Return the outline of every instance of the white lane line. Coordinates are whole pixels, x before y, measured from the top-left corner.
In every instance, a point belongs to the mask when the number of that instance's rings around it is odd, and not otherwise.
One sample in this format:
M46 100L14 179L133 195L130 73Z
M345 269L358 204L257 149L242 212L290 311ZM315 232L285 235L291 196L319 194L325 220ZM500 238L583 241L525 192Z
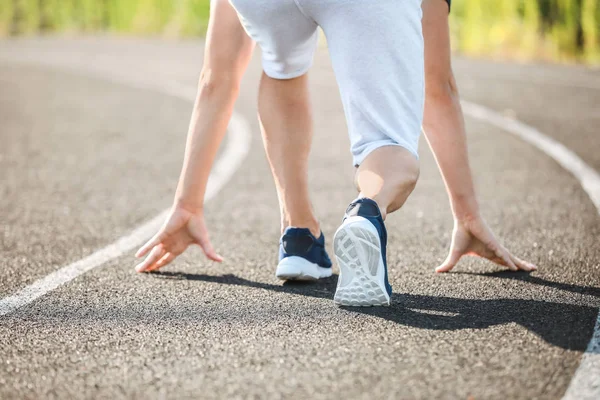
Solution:
M463 110L467 116L489 123L517 136L533 145L548 155L576 177L600 213L600 176L573 152L560 143L543 134L536 129L516 120L511 119L485 107L463 100ZM593 336L582 358L580 366L576 372L565 395L563 400L580 399L600 399L600 313L597 319ZM169 88L160 87L154 82L147 81L140 84L132 85L133 80L124 80L120 78L112 77L115 82L140 88L156 90L188 99L194 98L189 89L171 85ZM33 61L38 64L52 64L52 66L73 69L61 62L51 62L34 58ZM15 295L0 301L0 316L12 311L4 311L4 305L6 300L14 297L28 288L26 288ZM105 75L107 71L93 71L93 75ZM13 53L7 60L1 53L0 57L9 61L16 57ZM165 216L161 214L155 218L160 221ZM25 305L43 294L41 294L21 305ZM249 133L243 139L249 142ZM228 143L233 140L231 136L232 130L229 136ZM31 62L30 58L19 61ZM243 120L239 120L239 125L244 125ZM57 286L44 291L45 294ZM153 218L148 224L155 222ZM114 257L106 258L105 262ZM95 253L87 258L94 257ZM71 280L76 276L63 282ZM44 281L44 279L33 284ZM119 241L112 245L117 245Z
M572 151L557 141L543 134L534 128L516 120L511 119L480 105L464 101L462 105L465 114L475 119L483 121L515 135L531 144L552 158L564 168L575 176L596 207L600 215L600 174L588 165ZM582 358L580 365L575 373L562 400L600 400L600 314L599 312L592 337Z
M584 190L588 195L596 207L600 215L600 175L593 168L588 165L575 153L559 142L543 134L536 129L517 120L509 118L487 108L467 101L462 101L463 112L471 117L484 121L516 135L534 146L551 157L565 169L570 172L578 179Z
M166 209L156 216L135 229L129 234L121 238L109 245L80 260L63 267L0 301L0 316L6 315L30 303L49 292L87 272L113 259L119 257L142 244L155 233L162 225L170 209ZM234 113L228 128L226 147L212 169L205 194L205 201L209 200L215 196L231 178L249 152L251 136L249 127L246 120L238 114ZM139 83L134 87L155 90L159 90L166 94L187 100L194 100L194 90L172 84L161 88L154 84L150 86Z

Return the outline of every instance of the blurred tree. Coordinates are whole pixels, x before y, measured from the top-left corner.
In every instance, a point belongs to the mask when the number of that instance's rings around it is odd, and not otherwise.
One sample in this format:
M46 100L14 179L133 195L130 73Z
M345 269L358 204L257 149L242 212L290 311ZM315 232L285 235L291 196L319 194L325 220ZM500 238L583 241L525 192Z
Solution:
M168 26L168 33L178 35L203 35L206 30L209 17L209 12L210 0L177 0L173 16Z
M453 0L452 21L451 27L454 48L468 54L525 59L532 58L565 61L579 61L600 63L600 0ZM52 31L79 31L84 32L111 31L121 33L183 35L204 35L208 21L210 0L0 0L0 35L29 34Z
M581 13L582 17L581 22L583 34L584 50L584 55L589 62L600 62L600 48L599 44L600 40L600 7L598 4L598 0L583 0Z
M14 25L15 18L14 16L16 0L8 0L0 2L0 35L8 35L16 33L16 28Z
M38 3L38 0L18 0L12 3L14 7L13 16L13 30L14 32L31 34L40 31L40 11Z

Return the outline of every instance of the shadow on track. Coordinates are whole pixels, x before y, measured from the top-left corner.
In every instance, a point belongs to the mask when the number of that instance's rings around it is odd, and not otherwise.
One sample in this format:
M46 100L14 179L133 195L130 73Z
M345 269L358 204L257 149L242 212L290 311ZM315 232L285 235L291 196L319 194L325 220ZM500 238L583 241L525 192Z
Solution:
M558 282L547 280L536 276L532 276L530 272L522 271L515 272L509 271L496 271L494 272L479 273L469 272L454 272L457 274L477 276L506 279L523 281L529 283L553 288L579 294L595 296L600 298L600 288L583 286Z
M277 285L244 279L232 274L222 275L218 276L201 274L182 273L163 271L155 271L148 274L157 278L168 279L197 281L250 287L285 293L303 295L318 298L332 298L336 288L338 276L334 274L330 278L321 279L317 282L303 281L286 281L281 285Z
M401 325L431 330L485 329L491 326L516 323L528 329L552 345L571 350L584 351L591 336L598 311L597 308L538 300L504 299L483 300L454 298L439 296L415 295L404 293L393 294L392 306L367 308L353 307L343 307L346 311L370 315L392 321ZM189 280L231 285L246 286L278 292L308 296L318 298L333 298L337 279L336 275L316 283L296 282L287 282L282 285L278 285L248 280L232 274L219 276L199 274L164 272L153 272L151 275L163 279ZM587 288L547 281L533 277L521 279L533 279L558 285L551 287L591 290L596 288Z

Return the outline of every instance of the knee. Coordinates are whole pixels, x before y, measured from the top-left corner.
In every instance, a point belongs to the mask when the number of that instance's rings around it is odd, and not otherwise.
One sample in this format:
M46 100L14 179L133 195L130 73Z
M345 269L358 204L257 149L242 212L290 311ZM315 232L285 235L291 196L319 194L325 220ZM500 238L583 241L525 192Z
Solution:
M419 162L411 154L411 160L403 160L402 167L395 170L393 174L388 175L385 180L386 190L389 194L387 206L385 209L386 214L392 213L401 207L415 188L420 174Z
M411 155L410 159L403 163L403 169L396 174L392 175L392 180L391 184L395 187L397 192L402 193L406 191L412 192L416 185L418 181L420 174L420 165L418 160Z
M407 151L404 151L398 155L398 160L390 163L391 168L384 174L384 185L386 186L389 193L394 194L394 197L401 196L401 197L412 192L416 185L420 174L420 165L418 160L411 154Z
M384 214L390 213L400 208L414 189L418 180L420 171L418 160L411 152L399 146L384 146L371 153L358 168L355 181L362 195L372 198L377 201Z

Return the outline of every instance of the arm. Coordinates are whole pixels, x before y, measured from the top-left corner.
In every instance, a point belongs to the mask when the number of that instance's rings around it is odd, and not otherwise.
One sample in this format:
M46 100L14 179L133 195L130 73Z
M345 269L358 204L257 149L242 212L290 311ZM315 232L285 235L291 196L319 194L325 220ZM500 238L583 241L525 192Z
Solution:
M205 190L212 165L221 142L224 136L238 95L240 82L250 60L254 45L241 26L237 14L227 0L214 0L211 4L211 12L205 50L204 63L199 81L198 90L189 127L183 165L170 216L157 234L138 250L136 257L148 256L135 268L139 272L155 270L168 264L191 244L198 244L209 259L216 261L223 260L212 247L204 221L203 206Z
M458 93L451 67L451 59L448 20L448 10L446 2L439 0L424 0L423 5L423 31L425 42L426 99L425 103L424 124L425 135L432 150L446 186L455 222L450 252L444 263L435 270L439 272L446 272L451 270L463 255L475 255L483 257L514 270L535 270L536 266L517 258L501 245L480 215L479 209L468 159L464 121Z

